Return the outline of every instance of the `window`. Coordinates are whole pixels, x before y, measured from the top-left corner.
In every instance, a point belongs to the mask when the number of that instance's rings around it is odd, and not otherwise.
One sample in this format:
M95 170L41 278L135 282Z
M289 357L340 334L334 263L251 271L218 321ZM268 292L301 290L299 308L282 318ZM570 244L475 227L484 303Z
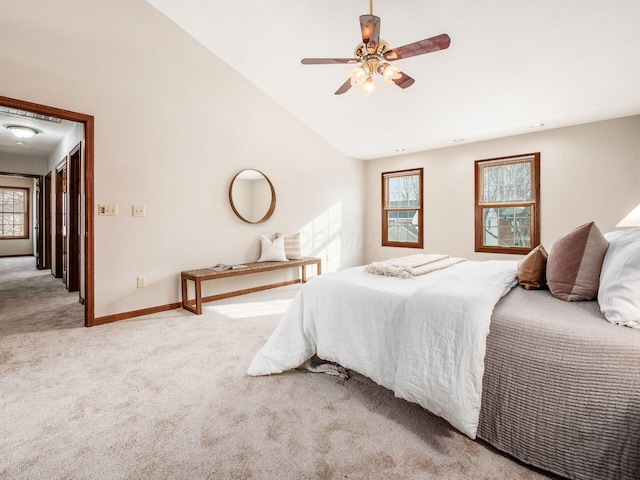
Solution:
M540 153L533 153L523 155L475 161L475 252L526 254L540 243Z
M28 201L29 189L24 188L0 187L0 239L25 239L29 238L28 233L29 222L28 211Z
M422 198L423 186L423 168L408 170L382 173L382 246L389 246L423 248L423 202Z

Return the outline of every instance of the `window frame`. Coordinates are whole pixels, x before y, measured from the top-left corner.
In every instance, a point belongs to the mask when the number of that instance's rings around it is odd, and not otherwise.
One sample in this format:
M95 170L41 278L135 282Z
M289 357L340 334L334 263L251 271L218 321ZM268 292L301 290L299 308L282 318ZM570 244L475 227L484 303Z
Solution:
M8 190L17 191L23 191L25 200L24 203L24 211L22 214L24 217L24 235L18 236L5 236L0 233L0 240L28 240L30 237L30 219L29 212L30 206L29 201L30 193L30 189L25 187L4 186L0 185L0 191ZM0 206L0 214L5 213ZM10 212L13 213L15 216L15 212Z
M540 152L529 153L474 161L475 191L474 221L475 225L475 252L509 254L527 254L540 244ZM484 245L484 224L482 216L483 209L490 208L507 208L516 206L527 206L531 208L530 231L530 247L523 247L491 246ZM531 191L532 197L530 201L483 202L484 185L481 173L483 166L487 164L497 164L506 165L526 162L531 162Z
M423 219L424 205L424 182L423 167L410 169L382 172L381 177L382 184L381 195L382 229L382 246L410 248L417 248L422 249L424 244L424 223ZM391 207L387 205L387 183L385 179L406 176L411 176L414 175L419 175L419 206L405 207ZM406 211L409 210L418 210L418 242L407 242L389 241L388 214L395 211Z

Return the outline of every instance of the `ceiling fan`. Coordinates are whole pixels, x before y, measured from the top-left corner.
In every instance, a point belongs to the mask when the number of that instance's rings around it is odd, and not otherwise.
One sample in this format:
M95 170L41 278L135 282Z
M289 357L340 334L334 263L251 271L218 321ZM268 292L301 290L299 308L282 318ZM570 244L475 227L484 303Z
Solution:
M359 67L351 71L347 80L334 94L339 95L345 93L354 85L358 85L365 94L372 94L377 90L373 78L375 73L382 75L387 84L394 83L404 89L412 85L416 80L407 75L398 67L393 66L387 62L446 49L449 47L451 39L446 33L396 48L390 49L389 44L380 38L380 18L373 14L373 0L370 0L370 14L360 16L360 22L363 42L358 44L354 52L355 58L304 58L301 62L305 65L332 64L352 64L361 63Z

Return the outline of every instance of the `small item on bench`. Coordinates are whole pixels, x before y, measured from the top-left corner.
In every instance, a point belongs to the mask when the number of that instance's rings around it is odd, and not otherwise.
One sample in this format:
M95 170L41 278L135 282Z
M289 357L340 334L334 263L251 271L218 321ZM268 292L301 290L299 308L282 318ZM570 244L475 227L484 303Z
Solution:
M238 269L247 268L246 265L237 264L231 265L221 264L217 264L212 267L210 267L210 270L216 271L220 271L233 270Z

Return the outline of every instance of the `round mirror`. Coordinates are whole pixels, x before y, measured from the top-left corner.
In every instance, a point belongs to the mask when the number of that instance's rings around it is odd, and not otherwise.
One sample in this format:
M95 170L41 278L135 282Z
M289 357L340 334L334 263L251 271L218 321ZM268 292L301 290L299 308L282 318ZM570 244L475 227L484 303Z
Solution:
M254 224L263 222L269 219L275 209L276 197L273 186L267 177L262 173L256 170L248 169L240 172L235 176L231 183L229 190L229 198L231 206L235 214L245 222Z

